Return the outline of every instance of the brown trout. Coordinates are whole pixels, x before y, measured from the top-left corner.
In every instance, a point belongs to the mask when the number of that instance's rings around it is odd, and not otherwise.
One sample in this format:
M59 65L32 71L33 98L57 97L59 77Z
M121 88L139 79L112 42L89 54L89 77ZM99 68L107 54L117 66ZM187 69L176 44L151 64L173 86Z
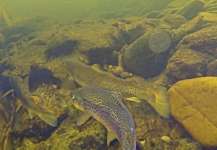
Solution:
M105 126L107 130L107 145L109 146L110 142L116 138L118 139L121 144L122 150L136 150L136 135L134 123L133 119L129 111L122 101L122 96L120 92L114 91L108 91L100 88L92 87L84 87L84 88L70 92L70 96L75 107L82 111L83 111L83 113L79 118L78 123L76 124L81 125L87 121L90 117L94 118Z
M165 118L169 118L170 114L170 110L169 105L167 101L166 89L165 87L149 88L143 88L123 79L116 77L110 73L104 72L95 68L96 67L86 65L76 60L70 59L65 59L67 60L63 60L63 63L66 67L71 76L72 76L77 83L83 87L97 87L105 89L111 91L118 91L122 93L122 95L128 95L127 101L128 100L130 100L135 101L139 99L143 99L147 101L158 113L160 115Z
M57 126L57 118L55 114L52 110L50 110L47 108L34 103L34 98L39 98L37 97L32 95L29 91L29 84L28 80L24 80L20 77L15 75L10 75L9 77L9 81L11 86L14 90L17 96L21 101L23 106L27 109L29 113L29 117L32 119L36 114L44 121L50 125L53 126Z

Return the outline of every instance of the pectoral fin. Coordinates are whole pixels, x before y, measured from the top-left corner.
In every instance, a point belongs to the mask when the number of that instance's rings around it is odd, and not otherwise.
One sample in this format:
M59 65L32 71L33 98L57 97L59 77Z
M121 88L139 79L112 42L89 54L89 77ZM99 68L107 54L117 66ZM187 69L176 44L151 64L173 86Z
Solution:
M46 107L45 107L38 105L37 106L37 112L36 112L39 117L44 121L51 126L55 127L56 125L57 127L57 118L55 112Z
M116 139L115 135L110 131L107 130L107 144L109 147L111 140L112 142L115 138Z
M40 118L44 121L51 126L55 127L56 125L57 127L57 117L54 115L46 114L42 114L44 115L39 115Z
M118 103L119 103L122 108L126 108L125 107L122 101L122 96L120 92L116 91L111 91L111 95L115 98L113 99L116 99Z
M125 100L131 101L135 102L140 103L140 99L136 97L132 97L128 98L125 98Z
M30 119L32 119L36 114L35 115L34 111L28 109L28 111Z
M79 126L85 123L91 116L90 114L83 112L80 116L77 122L78 127Z

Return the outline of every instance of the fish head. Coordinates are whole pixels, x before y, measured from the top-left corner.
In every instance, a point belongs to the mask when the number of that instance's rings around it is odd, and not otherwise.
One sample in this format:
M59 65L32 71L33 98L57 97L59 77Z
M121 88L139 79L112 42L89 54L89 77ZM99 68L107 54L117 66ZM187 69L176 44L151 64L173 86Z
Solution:
M23 82L23 79L21 77L11 74L9 77L9 82L12 88L14 88L15 87L17 83L19 83Z
M63 64L71 75L73 74L74 69L78 64L79 66L79 61L71 59L64 59L63 62Z
M71 91L69 95L70 95L73 105L78 109L82 111L84 111L84 102L83 98L79 93L78 91L80 90L74 90L76 91Z
M11 86L13 86L14 80L16 76L14 75L10 75L9 78L9 82Z
M130 127L128 131L124 133L127 133L123 135L125 136L122 137L122 143L121 141L122 145L122 149L125 150L136 150L136 136L135 127L133 126L134 127Z

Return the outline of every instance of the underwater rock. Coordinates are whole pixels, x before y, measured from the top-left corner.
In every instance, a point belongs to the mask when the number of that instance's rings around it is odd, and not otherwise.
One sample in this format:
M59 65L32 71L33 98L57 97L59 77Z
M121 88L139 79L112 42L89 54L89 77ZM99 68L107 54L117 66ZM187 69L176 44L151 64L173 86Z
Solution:
M196 31L202 28L203 24L203 16L199 15L195 17L189 21L182 25L181 26L179 29L181 29L185 31L185 33L189 33L188 34Z
M177 0L173 0L170 4L169 3L167 7L170 8L175 8L184 7L182 6L189 2L189 0L181 0L183 1Z
M116 67L112 70L114 74L115 75L120 77L121 75L124 71L123 67L119 66Z
M203 8L203 11L206 12L216 12L217 8L217 0L208 0L205 4Z
M44 52L45 57L48 59L52 59L62 56L67 56L71 54L74 50L74 48L78 45L78 41L72 39L70 40L64 41L66 40L55 42L50 42L48 45L49 48Z
M169 48L171 43L171 39L169 34L166 32L158 28L155 29L147 32L131 44L125 51L123 55L123 63L127 70L131 72L136 75L142 76L145 78L153 77L157 75L162 71L166 64L168 53L169 55Z
M169 14L171 15L167 15L162 18L163 23L168 25L171 26L172 29L177 29L178 28L183 24L187 22L187 21L183 16L175 14Z
M189 20L193 18L197 15L198 12L200 12L205 4L204 1L200 0L192 0L186 4L175 13L183 16L185 17L185 18Z
M194 140L188 138L184 138L182 139L178 139L170 141L167 145L165 142L162 144L156 145L156 148L150 147L149 150L157 150L161 149L162 150L203 150L202 147L199 142L195 142Z
M215 13L204 12L200 12L199 15L203 16L203 22L206 23L216 23L217 21L217 14ZM217 8L216 9L217 11Z
M0 4L0 27L4 27L7 26L12 25L12 21L8 14Z
M159 11L154 11L146 14L146 18L153 18L153 19L157 17L161 12Z
M121 31L119 31L120 33L123 37L127 44L130 44L143 34L145 31L145 26L144 22L138 20L130 19L119 19L115 22L114 26L115 26Z
M3 48L4 47L4 43L5 41L4 37L0 32L0 48Z
M217 59L213 61L208 64L207 69L207 74L205 75L210 76L217 76Z
M4 19L3 15L0 11L0 26L1 28L6 26L7 25L5 20Z
M217 77L202 77L200 78L190 79L177 82L168 90L168 101L171 106L171 114L177 121L181 123L194 139L198 141L203 145L207 147L212 148L217 147L217 120L216 116L217 112L217 103L216 99L217 95Z
M198 77L198 73L199 74L205 75L206 71L206 67L209 61L200 54L190 49L180 49L176 51L168 61L167 67L166 67L165 71L168 76L177 80L180 80L190 78Z
M32 65L37 64L53 72L58 78L62 79L66 77L65 70L61 67L63 62L58 58L65 57L75 58L87 64L108 64L117 65L117 59L118 55L114 53L115 50L119 50L126 43L118 28L113 25L115 21L107 22L105 23L93 21L87 25L84 20L80 24L76 25L57 25L52 28L48 30L43 30L43 32L40 30L26 36L18 41L13 43L8 42L8 45L6 49L6 53L7 59L3 60L6 64L10 64L14 69L4 69L4 76L6 76L12 72L19 75L24 76L28 74ZM3 30L6 37L10 39L9 37L13 37L13 35L20 35L17 33L25 34L24 27L20 28L14 25L14 26L6 31L6 28ZM38 20L33 18L34 22L40 22L40 16ZM43 17L41 22L42 26L44 22ZM4 63L0 63L1 69L3 64ZM24 39L28 37L27 41ZM29 31L27 27L27 33Z
M5 50L4 49L0 49L0 60L2 60L5 56Z
M213 25L213 26L205 28L202 29L193 33L187 35L181 40L177 46L177 49L191 49L202 53L210 56L217 57L217 48L216 50L217 44L216 42L217 38L216 34L217 32L217 25ZM212 59L208 61L212 61L215 59Z
M177 0L173 0L172 2L168 4L166 8L157 16L157 18L161 18L168 15L173 14L174 14L187 3L190 1L188 0L181 0L183 1Z

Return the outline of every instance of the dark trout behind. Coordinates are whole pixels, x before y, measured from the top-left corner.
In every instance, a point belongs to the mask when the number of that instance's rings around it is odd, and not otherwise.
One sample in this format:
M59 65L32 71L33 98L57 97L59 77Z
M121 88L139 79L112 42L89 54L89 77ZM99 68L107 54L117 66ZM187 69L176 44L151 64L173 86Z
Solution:
M123 105L121 94L120 92L112 91L108 91L100 88L92 87L87 87L71 92L70 93L73 103L76 107L84 112L85 112L85 116L83 115L79 118L78 122L78 126L84 123L91 116L100 122L106 127L108 131L107 136L107 144L109 145L110 141L112 141L115 137L119 140L121 144L122 150L136 150L136 134L133 119L130 113L124 104Z
M45 107L38 105L40 104L35 104L33 100L35 98L29 91L29 87L28 78L24 79L24 80L18 76L14 75L10 75L9 77L9 81L11 86L14 90L17 96L21 101L23 106L27 109L29 113L29 117L32 119L35 115L37 115L43 120L47 123L52 126L56 126L57 124L57 118L54 112Z

